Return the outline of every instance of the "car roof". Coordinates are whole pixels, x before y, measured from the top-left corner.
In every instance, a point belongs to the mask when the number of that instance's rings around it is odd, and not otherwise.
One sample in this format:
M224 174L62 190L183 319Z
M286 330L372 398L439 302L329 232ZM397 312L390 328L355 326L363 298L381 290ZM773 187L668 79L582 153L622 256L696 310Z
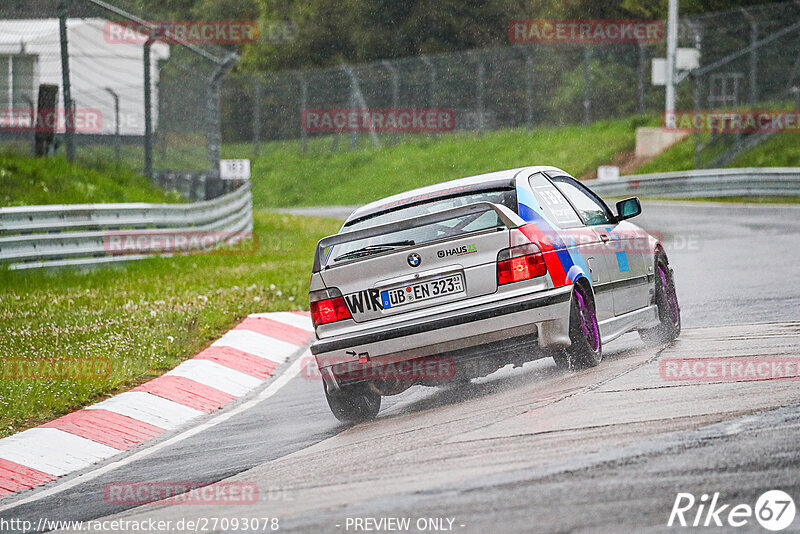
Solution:
M426 199L447 196L451 193L458 193L460 189L475 191L508 187L516 187L516 177L520 172L525 171L532 173L544 171L552 171L565 172L560 169L550 166L529 166L486 173L452 180L414 189L378 200L365 205L354 211L347 220L345 225L360 219L422 201Z

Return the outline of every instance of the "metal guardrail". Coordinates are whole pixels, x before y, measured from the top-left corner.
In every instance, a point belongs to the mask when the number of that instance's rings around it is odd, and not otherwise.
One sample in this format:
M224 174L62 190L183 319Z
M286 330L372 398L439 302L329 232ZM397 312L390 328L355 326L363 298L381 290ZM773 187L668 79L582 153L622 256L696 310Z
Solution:
M593 180L583 182L599 195L611 197L643 196L667 198L727 197L770 196L778 197L800 196L800 168L774 168L709 169L623 176L617 181L603 181Z
M139 203L27 206L0 208L0 264L8 264L9 270L45 267L96 264L145 258L152 255L165 255L180 248L173 245L146 248L137 254L116 252L108 246L110 236L129 233L156 239L166 233L173 235L195 235L202 232L212 232L235 236L252 231L252 200L249 182L235 191L211 200L187 204L155 204Z

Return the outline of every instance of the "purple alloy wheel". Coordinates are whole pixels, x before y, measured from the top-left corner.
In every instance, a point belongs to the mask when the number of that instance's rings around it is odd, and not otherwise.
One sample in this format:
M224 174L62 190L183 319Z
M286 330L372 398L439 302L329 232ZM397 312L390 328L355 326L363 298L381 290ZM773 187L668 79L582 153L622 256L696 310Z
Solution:
M597 322L590 303L586 303L583 296L579 290L575 292L579 309L579 320L582 331L593 352L599 351L599 335Z
M658 268L661 284L661 290L664 297L667 308L667 312L672 323L673 324L677 324L678 320L678 304L676 295L674 289L668 280L668 278L663 265L659 264Z

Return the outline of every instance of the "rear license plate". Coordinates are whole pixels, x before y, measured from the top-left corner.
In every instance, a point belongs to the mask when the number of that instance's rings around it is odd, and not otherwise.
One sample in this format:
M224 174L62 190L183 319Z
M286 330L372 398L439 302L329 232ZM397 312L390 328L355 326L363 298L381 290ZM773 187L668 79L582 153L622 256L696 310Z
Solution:
M427 300L464 291L463 276L458 274L439 279L430 280L423 282L383 291L381 293L381 299L384 309L410 304L416 302Z

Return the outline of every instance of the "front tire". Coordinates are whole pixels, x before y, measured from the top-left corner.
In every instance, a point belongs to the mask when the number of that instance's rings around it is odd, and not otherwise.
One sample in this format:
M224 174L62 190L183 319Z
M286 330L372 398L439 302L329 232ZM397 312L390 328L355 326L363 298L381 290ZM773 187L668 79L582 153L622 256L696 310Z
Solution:
M597 366L602 361L602 346L593 299L590 291L586 289L581 285L576 284L573 293L570 314L570 321L569 332L571 343L570 347L556 352L553 357L556 364L559 368L571 370L583 369Z
M660 322L657 326L639 332L643 342L650 346L655 346L665 344L677 338L681 331L681 325L680 310L677 298L672 270L669 267L666 256L661 252L655 258L655 301L657 308Z
M326 398L333 415L340 421L346 423L360 423L374 418L380 410L381 400L381 395L369 387L368 383L364 382L344 387L338 391L331 392L325 387Z

